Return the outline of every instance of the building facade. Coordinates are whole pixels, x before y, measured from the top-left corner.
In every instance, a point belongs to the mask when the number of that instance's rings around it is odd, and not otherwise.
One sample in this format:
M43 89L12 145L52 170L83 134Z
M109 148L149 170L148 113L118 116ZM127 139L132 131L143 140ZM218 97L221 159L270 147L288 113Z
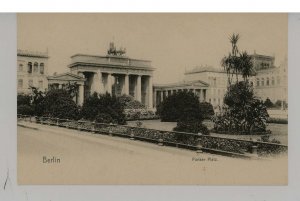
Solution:
M68 73L56 74L52 75L54 76L49 76L47 77L48 81L48 88L49 90L54 89L65 89L69 86L67 85L72 85L76 88L74 90L75 94L73 94L74 98L73 98L76 104L82 105L83 101L84 91L84 86L86 79L77 75L67 72Z
M17 53L17 93L20 94L27 94L31 93L31 88L29 87L35 87L39 89L37 90L44 91L47 89L48 85L47 75L48 71L48 53L35 52L31 51L18 50Z
M278 67L274 66L274 62L275 58L267 56L254 54L253 56L255 59L253 61L256 73L255 77L253 77L254 86L255 90L255 95L265 101L268 97L274 104L277 101L283 101L288 102L288 77L287 59L281 63ZM266 61L265 61L261 58L266 58Z
M184 81L176 83L161 85L154 85L154 93L156 97L155 107L162 102L164 98L173 92L180 90L188 90L194 92L199 98L200 102L210 102L214 107L216 109L223 105L223 99L228 86L227 75L223 68L217 68L210 66L198 66L184 73ZM274 67L274 62L275 58L270 56L255 54L251 55L254 68L254 75L249 78L253 85L255 95L263 100L269 98L272 102L281 101L288 101L287 90L287 61L283 62L279 67ZM242 80L241 75L238 75L239 80ZM198 83L197 87L194 86Z

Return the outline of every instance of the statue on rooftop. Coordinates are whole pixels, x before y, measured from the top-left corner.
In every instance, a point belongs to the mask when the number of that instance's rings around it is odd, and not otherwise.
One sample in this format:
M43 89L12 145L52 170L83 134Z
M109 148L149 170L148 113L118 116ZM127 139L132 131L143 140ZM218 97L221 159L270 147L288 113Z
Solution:
M126 48L122 48L122 46L118 51L116 48L113 42L110 42L108 51L107 52L108 55L111 56L124 56L126 53Z

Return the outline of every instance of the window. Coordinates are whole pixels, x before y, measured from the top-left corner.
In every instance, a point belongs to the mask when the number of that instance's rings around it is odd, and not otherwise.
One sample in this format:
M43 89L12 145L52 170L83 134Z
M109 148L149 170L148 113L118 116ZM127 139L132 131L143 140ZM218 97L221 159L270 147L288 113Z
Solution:
M24 80L20 79L18 81L18 88L23 88L23 81Z
M278 75L277 80L277 84L280 85L280 77Z
M264 86L264 78L262 78L261 85L262 86Z
M28 67L27 71L28 73L32 73L32 63L30 62L28 63Z
M267 78L266 85L269 86L269 78Z
M19 66L18 71L21 72L23 71L23 64L19 64Z
M42 80L38 82L40 83L38 85L40 90L41 89L43 88L43 81Z
M34 73L37 73L38 71L38 63L35 62L34 65L34 70L33 68Z
M40 63L40 74L44 74L44 63Z
M272 82L271 80L273 86L275 84L275 80L273 76L272 78Z
M33 86L33 80L31 78L28 82L28 86L31 87Z
M260 79L258 77L256 80L256 86L259 86L260 84Z

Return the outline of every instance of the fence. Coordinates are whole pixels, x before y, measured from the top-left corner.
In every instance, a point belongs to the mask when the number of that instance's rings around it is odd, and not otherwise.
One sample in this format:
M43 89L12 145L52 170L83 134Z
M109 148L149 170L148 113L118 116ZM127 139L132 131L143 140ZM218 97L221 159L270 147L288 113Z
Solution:
M124 125L111 124L99 123L87 121L63 119L46 117L36 117L25 115L18 115L18 121L21 120L43 124L85 131L102 134L113 135L134 139L155 143L162 145L174 146L189 149L196 150L199 152L203 151L215 153L220 153L226 155L246 157L258 156L260 157L274 155L281 153L287 152L288 146L286 145L248 140L231 139L223 137L218 137L206 135L190 133L158 130Z

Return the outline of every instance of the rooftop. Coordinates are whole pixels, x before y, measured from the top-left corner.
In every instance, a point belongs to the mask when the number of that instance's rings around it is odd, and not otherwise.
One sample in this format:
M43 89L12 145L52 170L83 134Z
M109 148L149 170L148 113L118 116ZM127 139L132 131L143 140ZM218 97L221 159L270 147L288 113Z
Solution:
M18 49L17 52L17 56L21 56L32 57L45 58L49 58L48 53L46 52L39 52L35 51L23 50Z
M187 74L191 74L203 72L210 72L225 73L225 72L222 68L218 68L210 66L204 65L206 66L197 66L190 70L188 70L184 73Z
M174 83L166 84L154 84L155 87L159 88L176 87L194 86L207 87L209 86L209 84L205 82L200 80L195 80L197 81L183 81Z
M272 60L276 58L273 56L271 56L259 54L258 54L255 53L249 56L253 57L260 58Z
M78 81L82 80L80 81L85 81L85 78L75 74L69 73L71 72L65 72L67 73L56 74L47 77L49 81L50 80L59 80L70 81L74 81L78 80Z
M107 55L107 56L92 55L82 54L76 54L72 56L71 57L71 63L68 67L73 67L79 65L84 65L103 66L122 67L126 67L141 68L149 70L154 70L151 65L151 61L148 60L134 59L128 57L122 56Z

